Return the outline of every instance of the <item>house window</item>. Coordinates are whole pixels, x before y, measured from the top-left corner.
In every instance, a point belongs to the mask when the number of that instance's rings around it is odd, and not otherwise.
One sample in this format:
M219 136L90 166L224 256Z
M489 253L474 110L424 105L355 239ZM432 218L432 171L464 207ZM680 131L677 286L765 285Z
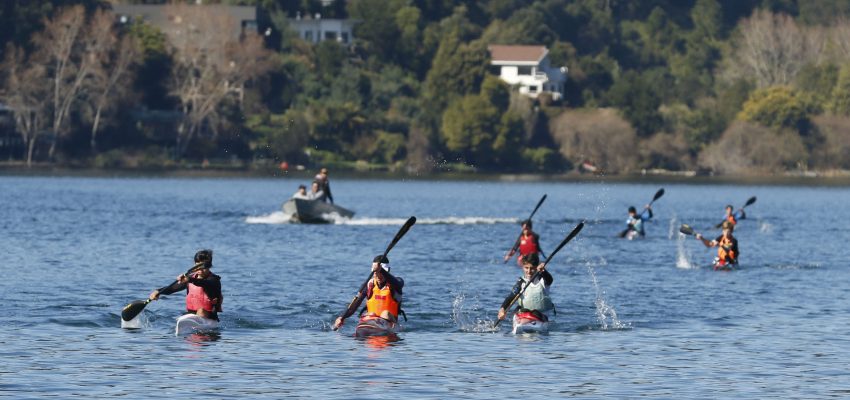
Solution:
M537 93L537 91L538 87L535 85L531 85L533 86L529 86L529 93Z
M520 66L519 65L517 74L520 75L532 75L532 67L528 66Z
M348 42L349 44L349 36L348 32L342 32L341 34L342 42L347 44Z
M313 41L313 32L311 31L305 31L304 34L304 39L311 42Z
M337 37L337 32L330 31L326 31L325 34L325 40L328 40L335 41Z

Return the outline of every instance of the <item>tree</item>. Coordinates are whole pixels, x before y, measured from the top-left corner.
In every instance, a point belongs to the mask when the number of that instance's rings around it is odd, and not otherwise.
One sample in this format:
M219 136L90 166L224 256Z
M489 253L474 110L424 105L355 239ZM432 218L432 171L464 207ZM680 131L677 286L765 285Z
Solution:
M550 127L553 138L559 144L561 154L573 164L579 164L587 160L607 173L619 173L628 172L635 169L638 155L637 136L635 131L627 121L618 116L615 109L588 109L565 112L553 119Z
M720 140L707 148L700 154L699 161L700 165L721 174L750 174L755 172L772 173L804 164L807 158L806 150L800 136L791 130L787 129L776 131L754 124L739 121L730 126L723 134Z
M850 116L850 66L845 65L839 72L838 79L836 84L832 91L830 100L828 104L829 111L836 115L845 116Z
M230 16L218 8L180 4L170 4L165 12L175 18L170 19L171 24L165 32L175 52L173 69L171 75L171 91L180 101L180 107L185 117L178 128L175 151L175 156L183 156L194 137L207 127L212 131L212 137L216 136L218 126L222 120L221 108L228 101L235 101L239 99L246 83L270 70L272 65L270 53L264 48L262 38L254 32L244 31L241 40L231 28L236 25Z
M808 129L810 116L816 113L811 101L789 87L783 86L779 86L754 91L739 113L738 119L757 123L764 126L778 129L783 128L790 128L799 133L805 133Z
M49 116L48 112L50 100L51 88L46 66L27 57L23 48L8 46L5 59L2 66L6 77L4 91L0 93L3 102L13 109L16 129L26 146L26 166L31 167L35 148L39 137L46 127Z

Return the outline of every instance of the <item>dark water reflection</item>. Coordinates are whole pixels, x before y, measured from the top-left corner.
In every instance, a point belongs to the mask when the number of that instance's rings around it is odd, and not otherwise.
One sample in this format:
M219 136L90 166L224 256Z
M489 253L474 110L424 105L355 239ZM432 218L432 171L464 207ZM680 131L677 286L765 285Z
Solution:
M617 241L629 205L645 205L661 184L333 181L337 202L358 212L353 220L320 226L291 225L276 210L300 182L292 180L228 179L0 178L0 324L0 395L16 398L199 397L279 398L286 397L352 398L635 397L692 398L845 397L850 391L846 360L850 348L846 222L850 217L850 190L840 187L805 187L666 184L645 240ZM547 254L580 220L588 220L585 230L550 264L558 313L548 335L513 336L491 329L498 306L520 271L501 260L523 219L544 192L549 196L534 218ZM147 306L142 330L119 329L120 307L167 283L191 264L191 255L202 246L215 249L215 271L224 278L225 305L220 332L174 337L173 324L184 303L178 295ZM352 320L336 333L328 327L368 273L368 264L411 214L420 220L390 254L394 272L405 278L405 308L410 319L397 338L354 339ZM676 232L681 222L711 234L727 202L738 205L754 194L759 198L735 232L741 242L742 270L724 274L707 269L713 252Z

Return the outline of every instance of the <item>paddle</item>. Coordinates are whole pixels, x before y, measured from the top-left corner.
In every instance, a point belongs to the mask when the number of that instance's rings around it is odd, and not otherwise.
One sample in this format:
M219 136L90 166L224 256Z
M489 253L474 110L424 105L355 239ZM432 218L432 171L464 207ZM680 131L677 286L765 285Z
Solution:
M742 210L748 206L751 205L756 202L757 199L756 196L752 196L754 197L749 198L745 204L739 209ZM721 228L723 223L725 220L715 226L715 228Z
M386 257L390 251L407 232L416 222L416 216L411 216L399 230L384 252L382 256ZM370 271L369 275L363 283L358 290L356 295L346 308L346 310L350 309L359 299L364 289L368 283L370 279L372 279L373 272Z
M530 221L536 212L540 207L547 197L547 194L544 194L537 204L536 206L526 221ZM522 236L522 229L516 241L512 248L507 254L510 254L511 251L516 251L517 248L519 243ZM509 257L507 257L504 261L504 263L507 263Z
M125 306L122 310L121 316L124 321L129 321L136 317L152 300L150 298L146 300L137 300L132 302ZM204 262L199 262L184 273L187 275L195 271L200 267L204 265ZM177 282L176 280L167 286L170 286Z
M662 187L656 193L651 201L649 202L648 207L651 207L652 203L657 200L664 195L665 191ZM619 235L620 238L624 238L628 233L631 229L631 227L629 227L622 231Z
M546 263L550 263L553 257L570 241L581 231L584 225L584 220L575 227L555 249L550 255ZM513 305L521 296L530 284L535 281L540 274L540 272L536 271L529 280L524 286L519 293L515 295L506 308L506 311L510 309ZM500 319L495 322L494 328L499 326L501 319Z

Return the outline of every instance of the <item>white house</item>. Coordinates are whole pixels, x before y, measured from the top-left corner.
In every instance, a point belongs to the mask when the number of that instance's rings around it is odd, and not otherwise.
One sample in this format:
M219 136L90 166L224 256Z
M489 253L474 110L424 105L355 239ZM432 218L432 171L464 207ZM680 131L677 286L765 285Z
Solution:
M322 19L320 14L316 14L313 18L302 18L299 12L295 19L290 19L289 22L292 29L298 32L299 37L307 41L315 44L325 40L334 40L344 45L350 45L353 41L353 36L352 31L356 21L349 19Z
M533 98L537 98L540 93L545 92L551 93L553 100L559 100L563 97L564 87L567 77L567 67L551 67L547 48L543 46L515 45L489 45L488 49L491 55L491 65L498 68L500 78L510 85L518 86L519 92Z

